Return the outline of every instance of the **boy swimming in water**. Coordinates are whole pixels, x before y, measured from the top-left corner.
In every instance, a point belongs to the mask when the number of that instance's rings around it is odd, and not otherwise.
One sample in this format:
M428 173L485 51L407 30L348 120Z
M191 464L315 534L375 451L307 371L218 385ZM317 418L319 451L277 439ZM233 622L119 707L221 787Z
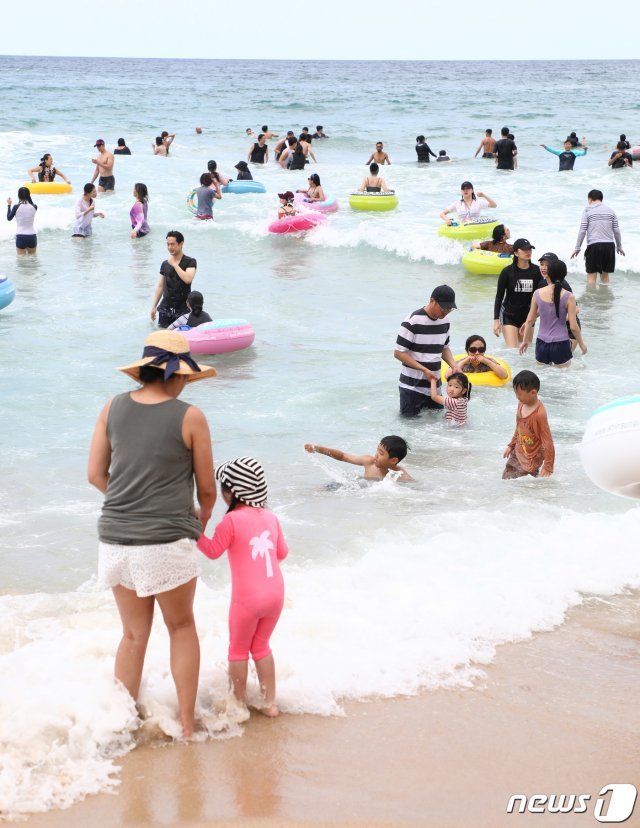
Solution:
M407 454L408 446L405 440L399 436L391 435L382 438L376 450L375 455L352 455L339 450L325 447L314 444L305 444L304 448L309 453L319 453L330 457L336 460L362 466L364 467L364 480L383 480L389 472L400 473L399 480L405 482L413 481L412 477L398 464Z

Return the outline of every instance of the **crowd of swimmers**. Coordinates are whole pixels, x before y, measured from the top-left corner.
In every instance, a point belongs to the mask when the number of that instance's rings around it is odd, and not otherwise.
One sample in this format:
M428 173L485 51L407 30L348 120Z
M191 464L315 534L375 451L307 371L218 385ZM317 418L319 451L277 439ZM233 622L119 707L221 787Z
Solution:
M312 142L330 138L318 124L314 133L304 126L299 133L289 130L282 136L264 124L257 134L249 127L245 132L252 142L246 157L235 164L236 180L254 180L248 164L259 167L270 163L269 140L276 140L273 150L274 160L285 170L300 171L317 159L312 149ZM85 238L92 235L92 219L105 216L95 208L97 194L115 191L115 156L133 154L122 136L112 151L108 150L104 140L100 138L95 141L94 173L76 204L72 232L73 238ZM34 254L38 245L34 223L36 207L27 184L19 190L17 204L7 212L9 220L17 218L16 248L19 255ZM487 129L475 153L495 162L496 169L513 171L518 165L518 149L509 127L502 127L500 139L493 138L493 129ZM231 179L218 171L216 161L211 159L195 190L195 214L199 220L212 220L214 202L222 198L222 189ZM452 223L451 214L457 214L458 221L475 220L484 208L497 206L492 198L479 190L476 194L468 181L462 185L462 197L440 213L443 222ZM392 163L382 141L378 141L366 162L370 173L360 182L357 193L394 193L379 169ZM304 203L324 202L326 195L318 173L309 174L307 188L279 194L278 217L295 214L299 209L294 202L296 193L302 194ZM141 182L135 184L133 193L134 203L130 212L132 238L141 238L149 232L148 213L149 193L146 185ZM558 157L560 171L572 171L577 157L586 155L588 148L585 136L579 139L575 130L566 137L562 149L542 144L542 148ZM53 156L46 152L36 166L28 170L31 182L55 182L56 176L70 186L71 181L60 168L55 166ZM632 148L626 134L621 134L608 160L611 169L632 168L634 155L640 155L640 148ZM415 148L418 164L429 163L432 157L437 162L452 163L445 149L435 154L423 133L416 137ZM154 154L168 157L176 135L163 129L152 147ZM505 236L480 245L484 249L509 252ZM199 126L195 131L201 135L202 130Z
M201 533L216 500L210 441L194 440L207 457L197 462L200 469L211 466L209 475L196 474L201 522L195 517L189 529L201 553L213 559L228 551L233 583L230 613L229 680L237 702L245 703L248 659L253 656L263 696L263 713L278 716L275 688L275 666L268 641L281 613L284 591L279 565L288 551L278 519L266 509L267 486L263 468L253 457L238 458L220 466L215 474L228 510L211 540ZM147 429L142 418L139 423L139 444L130 442L130 454L110 477L112 451L107 424L131 436L133 419L158 402L175 401L186 382L215 375L215 369L195 364L179 331L211 322L202 293L193 289L198 261L184 252L185 237L179 230L166 233L167 258L162 262L149 313L161 330L149 336L141 359L121 369L141 384L131 399L149 404L131 408L128 393L109 402L98 421L91 452L89 478L106 496L101 527L100 582L118 589L136 590L119 580L122 546L129 544L129 527L118 526L118 508L109 505L120 485L123 498L145 468ZM532 264L534 245L525 237L510 243L510 228L498 223L489 240L475 243L480 249L514 257L498 276L494 306L494 334L523 355L531 344L536 320L540 319L535 348L536 363L564 368L570 366L576 347L587 353L576 299L568 282L566 263L549 251ZM427 303L405 317L396 336L394 356L402 365L399 381L400 416L415 417L426 411L439 411L450 426L461 427L467 423L475 378L490 372L503 382L510 376L504 363L487 353L487 341L479 334L467 336L464 355L456 358L451 351L449 315L458 307L453 288L441 284L433 289ZM554 472L555 450L545 407L539 398L540 378L531 370L521 370L511 381L517 401L515 429L504 451L503 479L550 476ZM599 277L606 284L615 268L615 254L624 255L617 216L605 203L602 191L590 190L572 257L577 255L586 239L586 269L591 285ZM256 136L250 127L245 132L252 142L246 157L235 165L238 180L252 180L249 165L269 164L269 140L275 140L274 157L283 169L302 170L315 157L311 142L329 138L320 124L312 135L306 126L297 136L291 129L282 137L264 125ZM409 484L414 479L402 464L410 448L403 437L383 436L373 454L356 454L310 442L304 450L363 468L364 480L375 482L389 478ZM132 153L122 137L111 153L102 138L95 141L94 174L76 205L72 236L89 237L93 219L104 215L96 209L97 194L115 190L114 158ZM483 210L498 206L491 196L464 180L458 198L439 213L444 223L478 221ZM17 205L9 197L7 219L17 221L17 253L36 253L34 221L37 209L27 185L19 189ZM210 159L195 191L196 217L208 221L229 180ZM516 169L519 158L514 135L505 126L498 141L488 129L475 154L494 161L498 169ZM312 204L327 199L319 174L312 173L305 188L278 193L280 218L295 213L295 195ZM379 170L392 162L380 140L366 162L370 173L360 182L360 191L370 193L390 192ZM149 188L140 181L134 185L130 219L132 239L148 234ZM541 145L559 158L560 170L572 170L577 157L587 154L586 139L570 133L562 150ZM48 153L29 172L32 181L53 182L57 176L70 183ZM191 680L189 693L179 696L184 735L191 736L194 724L195 689ZM436 154L421 134L416 141L417 162L452 161L444 149ZM137 698L145 648L135 655L137 669L118 675L132 695ZM633 165L629 144L623 134L608 162L614 168ZM168 156L176 134L163 131L153 146L154 155ZM179 462L189 465L187 477L193 486L193 467L178 439ZM162 609L171 632L172 602L168 588ZM183 409L179 418L165 424L184 435ZM124 621L132 609L118 603ZM196 642L191 673L199 664ZM140 539L138 549L156 549ZM194 492L187 486L187 499L192 505ZM199 570L189 557L189 573ZM160 466L173 460L159 457Z

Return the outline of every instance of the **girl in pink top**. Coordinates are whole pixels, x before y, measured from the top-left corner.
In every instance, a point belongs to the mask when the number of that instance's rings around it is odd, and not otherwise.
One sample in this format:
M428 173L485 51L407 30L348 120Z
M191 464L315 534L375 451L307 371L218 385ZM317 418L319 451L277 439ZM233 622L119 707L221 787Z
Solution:
M269 640L281 613L284 600L284 586L279 562L287 556L288 550L277 516L265 508L267 496L267 488L263 467L252 457L241 457L221 465L216 472L216 478L220 481L222 495L229 508L210 540L202 535L196 545L208 558L217 559L227 550L231 569L232 591L229 615L229 678L235 696L240 702L245 703L249 652L253 657L264 700L263 714L274 717L280 714L275 699L276 691L275 668Z
M144 183L135 183L133 191L135 201L130 211L130 219L132 228L131 233L131 238L141 237L147 234L150 229L147 219L148 207L148 189Z

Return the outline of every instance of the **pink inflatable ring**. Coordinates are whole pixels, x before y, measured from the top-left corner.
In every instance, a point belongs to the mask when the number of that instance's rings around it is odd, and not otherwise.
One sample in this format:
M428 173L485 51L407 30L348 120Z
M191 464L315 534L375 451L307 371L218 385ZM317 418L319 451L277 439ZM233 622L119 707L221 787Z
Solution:
M323 201L312 201L306 198L303 193L296 193L294 199L295 203L307 209L324 213L329 213L337 211L339 208L339 203L335 196L329 196Z
M275 234L281 234L303 232L312 229L325 220L326 216L322 213L313 211L305 211L305 212L290 216L286 216L271 223L268 228L269 232Z
M254 342L255 334L253 327L246 319L217 319L192 328L188 327L179 328L180 333L188 340L191 354L217 354L226 353L247 348Z

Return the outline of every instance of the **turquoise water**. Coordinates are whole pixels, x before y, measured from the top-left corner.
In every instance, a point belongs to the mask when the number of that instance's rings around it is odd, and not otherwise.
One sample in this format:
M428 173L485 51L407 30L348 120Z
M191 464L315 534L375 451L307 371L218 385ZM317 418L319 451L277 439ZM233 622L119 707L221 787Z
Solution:
M52 739L67 740L63 717L78 715L72 683L52 667L56 717L43 708L31 681L48 657L103 691L117 712L106 724L100 707L87 710L82 748L68 761L87 791L113 734L125 731L129 708L108 682L119 623L109 595L91 592L100 496L86 484L87 451L96 416L107 397L132 387L114 368L137 358L151 326L149 310L169 228L186 234L185 252L199 260L196 282L211 316L247 318L257 330L254 346L245 352L209 358L219 377L187 389L184 398L201 407L209 418L217 461L254 453L267 468L271 504L283 522L292 553L285 572L289 601L275 640L285 711L335 713L342 698L398 694L472 679L474 666L491 659L497 645L561 623L566 610L587 594L611 594L640 583L640 566L630 543L637 525L637 506L599 491L583 474L578 449L586 420L598 406L640 390L627 356L634 354L637 324L640 233L637 223L637 170L611 172L605 163L621 131L637 145L639 63L320 63L302 70L298 63L1 58L0 186L13 199L28 170L47 151L74 184L73 196L36 196L39 248L33 260L16 261L12 225L0 224L0 273L11 277L18 291L13 305L0 312L2 475L0 495L0 580L4 674L14 676L5 696L33 722L31 748L46 757L43 773L57 774ZM442 282L455 287L459 309L451 317L452 348L459 353L469 333L482 334L515 371L534 366L533 356L507 352L491 334L495 278L466 275L460 265L461 245L437 236L438 213L455 198L464 178L497 200L496 216L542 251L553 250L567 259L589 351L567 372L540 368L542 391L556 444L556 472L550 480L501 482L502 453L513 432L516 403L511 388L475 390L467 429L451 431L437 414L407 423L399 418L394 342L400 322ZM279 192L304 186L306 174L284 172L272 164L253 173L268 188L265 195L227 196L215 206L216 223L197 223L186 210L185 199L212 157L227 175L248 152L244 129L265 123L278 132L322 123L331 140L312 145L325 192L338 196L342 209L306 238L269 236ZM587 192L600 187L620 218L624 251L610 287L586 292L582 258L569 262ZM411 446L405 465L418 482L409 488L386 483L361 489L357 469L303 452L306 441L366 454L389 433L403 434ZM223 688L228 580L225 562L207 565L198 611L205 648L203 687ZM90 174L96 137L113 147L123 135L134 155L115 159L116 193L101 196L92 239L70 239L73 206ZM386 215L350 212L346 198L359 183L376 140L383 140L393 162L383 173L400 197L400 208ZM472 157L486 128L505 124L517 135L520 168L516 174L496 172L491 163ZM166 646L160 630L148 659L146 697L173 718L172 693L159 690L166 668ZM571 129L589 138L589 155L577 159L575 173L558 175L557 160L537 145L557 145ZM149 186L151 235L131 241L128 214L137 180ZM422 132L434 150L446 149L456 163L417 167L413 145ZM24 810L61 803L25 778ZM150 144L163 128L177 134L169 159L152 156ZM16 748L17 769L29 753Z

